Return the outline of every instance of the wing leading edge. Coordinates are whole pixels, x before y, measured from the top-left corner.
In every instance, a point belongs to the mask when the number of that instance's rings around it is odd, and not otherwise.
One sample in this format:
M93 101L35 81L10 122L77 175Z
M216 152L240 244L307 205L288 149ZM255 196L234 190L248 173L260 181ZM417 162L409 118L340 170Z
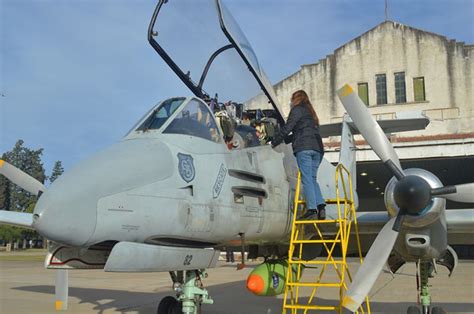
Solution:
M448 240L449 244L474 244L474 208L472 209L450 209L445 211L447 224L448 236ZM357 219L359 227L359 232L364 235L376 235L390 218L387 212L357 212Z
M14 212L12 211L0 210L0 224L4 224L33 229L33 214L28 213Z

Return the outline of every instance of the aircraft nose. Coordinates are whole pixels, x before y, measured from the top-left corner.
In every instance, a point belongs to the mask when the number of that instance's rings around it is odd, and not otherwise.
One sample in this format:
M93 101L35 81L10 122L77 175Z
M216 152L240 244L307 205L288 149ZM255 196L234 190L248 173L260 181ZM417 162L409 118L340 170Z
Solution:
M96 222L96 215L94 207L89 207L87 203L80 199L81 197L80 193L68 184L61 184L51 191L45 192L39 199L34 211L34 219L33 226L41 235L50 240L63 244L74 246L80 246L86 243L93 233Z
M108 225L98 226L97 210L99 202L102 198L120 193L167 178L172 175L174 167L171 152L167 145L159 140L149 139L137 139L123 141L115 144L80 163L74 168L60 176L43 195L39 198L34 211L34 227L41 235L53 241L72 246L86 246L102 241L94 236L96 228L108 229ZM104 233L108 234L107 230L100 230Z

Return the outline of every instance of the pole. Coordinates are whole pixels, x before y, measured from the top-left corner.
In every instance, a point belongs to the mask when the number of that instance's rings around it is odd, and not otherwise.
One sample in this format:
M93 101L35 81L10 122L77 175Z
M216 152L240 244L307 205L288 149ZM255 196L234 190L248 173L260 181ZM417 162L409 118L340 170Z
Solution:
M57 269L56 271L55 294L55 307L56 311L58 311L67 310L68 306L68 270L66 269Z

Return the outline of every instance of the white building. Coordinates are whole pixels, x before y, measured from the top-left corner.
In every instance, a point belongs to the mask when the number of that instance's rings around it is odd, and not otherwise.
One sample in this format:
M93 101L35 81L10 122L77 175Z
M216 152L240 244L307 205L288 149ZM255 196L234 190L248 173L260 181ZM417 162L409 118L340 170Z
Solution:
M306 90L323 124L340 121L345 110L336 95L336 90L346 84L351 85L368 106L377 119L392 119L398 114L421 110L432 121L426 130L393 134L391 138L404 167L420 167L431 171L440 177L444 184L454 184L474 181L474 101L473 97L474 59L474 46L451 40L443 36L413 28L396 22L386 21L340 47L331 54L313 64L302 65L299 71L277 83L274 87L281 104L288 104L291 94L298 89ZM359 179L358 186L359 194L372 199L376 193L380 197L389 175L380 164L375 154L366 146L361 145L358 152L359 168L358 173L367 172L368 176ZM327 153L325 158L336 162L338 158L339 137L325 139ZM246 104L248 108L259 107L264 103L261 95L252 99ZM383 204L376 201L373 209L383 209ZM285 115L289 113L289 107L284 107ZM376 172L377 176L371 176L371 172ZM459 208L459 203L451 207Z

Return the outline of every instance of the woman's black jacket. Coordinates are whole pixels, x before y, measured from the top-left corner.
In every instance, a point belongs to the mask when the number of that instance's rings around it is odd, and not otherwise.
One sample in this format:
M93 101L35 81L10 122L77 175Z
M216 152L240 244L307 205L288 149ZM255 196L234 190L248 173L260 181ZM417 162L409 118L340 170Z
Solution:
M279 145L291 132L293 133L292 140L292 145L294 154L304 150L315 150L324 154L324 148L318 126L316 126L310 111L303 103L299 105L293 106L290 112L286 123L277 134L272 142L272 147Z

